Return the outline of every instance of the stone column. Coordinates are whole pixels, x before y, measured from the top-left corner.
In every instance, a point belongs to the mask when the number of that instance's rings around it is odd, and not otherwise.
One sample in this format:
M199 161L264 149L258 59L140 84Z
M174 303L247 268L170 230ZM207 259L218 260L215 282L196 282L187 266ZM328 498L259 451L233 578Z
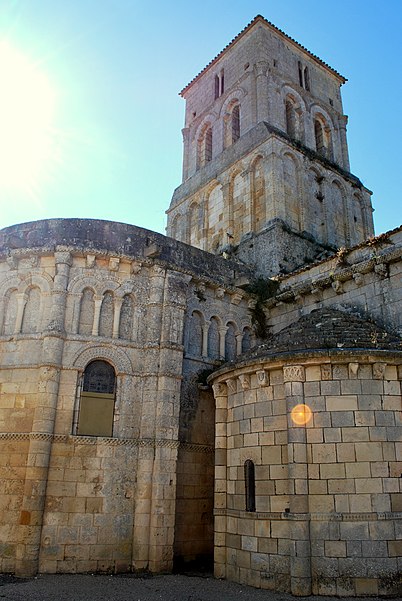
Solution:
M269 121L268 77L267 78L268 68L268 63L265 61L260 61L255 64L256 86L257 117L257 123L264 121Z
M215 399L215 422L216 426L215 439L215 468L214 519L214 574L216 578L226 578L226 543L227 521L226 513L227 507L227 416L228 393L227 385L224 383L216 383L212 385Z
M103 297L98 296L94 296L94 313L93 322L92 335L94 336L98 336L99 330L100 314Z
M208 357L208 334L210 325L210 321L206 321L202 326L202 356L204 357Z
M155 264L150 270L150 289L145 317L147 329L146 333L147 347L145 351L142 405L142 412L140 426L140 438L143 442L138 451L137 481L133 538L133 553L132 560L133 568L137 570L149 569L150 557L150 539L152 502L155 455L155 430L158 382L158 371L156 367L159 363L159 347L161 335L163 299L166 272L164 268Z
M350 166L348 150L347 135L347 128L348 116L344 115L339 118L339 131L341 148L342 158L342 162L343 162L342 166L345 171L350 171Z
M71 333L74 334L78 333L79 327L80 310L83 293L71 293L70 291L70 296L73 300L73 310L71 328Z
M137 569L148 569L154 572L172 570L173 556L178 438L180 403L180 393L183 353L183 336L182 325L184 321L185 302L189 277L182 274L167 272L161 266L153 266L151 273L151 279L147 318L147 338L149 346L144 367L145 374L140 435L145 444L139 448L137 491L134 532L133 566Z
M121 309L123 302L123 298L115 298L114 301L114 309L113 326L113 330L112 337L114 338L118 338L119 336L119 331L120 319Z
M225 337L227 329L227 327L226 326L223 326L219 327L219 349L220 357L221 359L225 359Z
M236 355L239 356L242 352L242 346L243 334L239 332L240 333L237 333L235 337L236 339Z
M233 192L231 184L229 181L226 181L221 184L223 198L224 214L227 215L227 227L222 232L222 242L225 247L230 241L225 233L227 232L233 235L234 222L233 221Z
M21 506L16 563L16 575L20 577L33 577L38 571L40 548L40 543L44 512L49 465L57 407L61 367L64 344L64 327L67 287L71 262L71 256L67 253L55 253L56 273L51 298L50 318L44 333L42 349L42 365L39 369L39 375L37 401L34 413L28 453L23 498Z
M188 127L182 129L183 143L183 159L182 170L183 182L187 179L189 175L190 143L190 130Z
M24 310L28 298L25 293L20 293L16 295L17 301L17 312L14 330L14 334L18 334L21 332Z
M168 271L164 283L159 360L158 380L155 400L156 404L155 435L156 444L152 481L149 569L154 572L171 570L173 566L174 529L176 509L176 484L180 405L180 393L182 374L183 352L183 327L188 285L192 277L176 272Z
M290 497L289 504L289 518L292 522L290 526L290 562L291 594L298 596L311 595L311 555L309 513L308 482L307 468L308 470L306 435L303 410L292 415L292 410L299 405L304 406L304 386L305 376L304 367L300 365L290 365L283 368L288 421L288 460Z

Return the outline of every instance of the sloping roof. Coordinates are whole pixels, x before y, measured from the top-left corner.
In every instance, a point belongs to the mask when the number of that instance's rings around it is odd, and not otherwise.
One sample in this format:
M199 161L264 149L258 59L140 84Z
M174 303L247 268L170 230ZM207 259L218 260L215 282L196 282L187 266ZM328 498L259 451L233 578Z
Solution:
M365 350L381 350L402 351L402 338L383 329L376 324L345 312L330 308L325 308L313 311L270 338L267 342L244 353L239 359L249 359L286 352L312 350L323 350L327 351L331 349L340 350L354 349Z
M344 83L348 80L317 56L311 52L297 41L266 19L261 15L257 15L249 24L226 45L221 52L206 65L178 94L182 96L189 88L197 80L215 63L221 58L223 54L251 29L256 23L261 22L268 26L287 40L291 42L304 52L308 54L311 58L330 71Z

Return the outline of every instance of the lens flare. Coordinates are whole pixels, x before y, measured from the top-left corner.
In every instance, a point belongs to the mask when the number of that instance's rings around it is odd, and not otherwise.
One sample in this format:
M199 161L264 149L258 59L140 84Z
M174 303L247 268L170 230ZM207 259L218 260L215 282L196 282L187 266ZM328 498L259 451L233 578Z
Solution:
M51 123L54 115L55 101L55 94L50 85L45 74L24 56L5 42L0 42L0 74L2 90L0 96L0 186L28 190L33 188L38 182L38 178L46 168L52 153Z
M312 412L309 406L305 404L298 404L292 409L291 414L291 418L295 425L305 425L311 420L312 416Z

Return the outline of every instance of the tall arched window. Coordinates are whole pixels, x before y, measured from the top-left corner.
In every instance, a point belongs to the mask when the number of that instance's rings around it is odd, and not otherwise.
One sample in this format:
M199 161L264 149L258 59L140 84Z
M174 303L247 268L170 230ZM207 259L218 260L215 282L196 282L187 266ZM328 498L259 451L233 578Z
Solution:
M232 111L231 120L231 125L232 143L235 143L240 137L240 105L235 105Z
M197 168L203 167L204 165L212 160L212 127L208 124L203 130L198 140L197 157Z
M94 292L89 288L85 288L82 293L81 301L80 306L79 323L78 330L79 334L88 335L92 334L94 318L94 310L95 305L94 300Z
M113 326L114 310L114 299L112 291L106 291L103 296L100 313L99 324L99 335L105 337L112 337Z
M14 333L18 308L17 295L18 291L16 289L7 291L5 297L4 312L3 335L9 335Z
M220 342L219 323L217 317L212 317L210 321L210 325L208 331L208 357L215 359L220 359Z
M128 294L124 295L120 313L119 334L119 338L130 340L132 337L133 326L134 312L134 302L132 297Z
M87 436L97 436L110 437L113 433L113 426L116 378L114 369L109 363L100 360L96 360L88 364L84 372L83 387L80 398L80 406L78 420L77 434Z
M236 357L236 327L234 323L228 321L227 328L225 336L225 359L228 361L234 361Z
M212 129L210 126L205 133L204 154L204 164L212 160Z
M306 66L304 69L304 86L307 91L310 91L310 79L308 67Z
M195 202L191 204L189 212L189 243L193 245L197 245L202 237L202 211L201 206Z
M253 461L247 459L244 464L245 490L245 505L246 511L251 512L256 512L255 493L255 467Z
M22 333L36 333L39 329L39 324L41 304L41 293L39 287L33 287L28 290L27 296L27 300L25 305L21 329Z
M202 346L203 332L202 328L203 322L202 315L197 311L193 311L190 319L188 325L188 351L189 355L196 356L202 356Z
M286 133L292 138L296 138L296 116L294 106L292 102L287 98L285 105L286 128Z
M325 121L321 118L316 117L314 121L314 130L316 147L316 151L320 154L326 158L330 160L332 159L332 144L331 131L329 127Z
M254 231L258 232L262 230L269 216L267 213L267 209L265 201L265 182L262 157L258 157L253 166L252 175L252 180L253 226Z
M242 352L244 352L248 351L251 347L251 341L252 343L251 336L251 332L250 328L246 326L243 330L242 345Z

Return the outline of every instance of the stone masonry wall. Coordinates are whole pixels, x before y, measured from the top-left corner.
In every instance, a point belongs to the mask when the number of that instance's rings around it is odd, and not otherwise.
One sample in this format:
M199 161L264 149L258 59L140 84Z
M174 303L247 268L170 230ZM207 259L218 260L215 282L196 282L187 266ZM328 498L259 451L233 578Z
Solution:
M311 353L306 356L288 357L284 360L272 359L221 371L213 382L216 402L215 543L215 575L262 588L289 591L296 595L316 594L345 596L400 594L401 550L400 546L402 489L401 484L401 394L402 364L392 353L355 355L335 351ZM246 511L245 461L252 461L255 466L255 511ZM292 409L302 402L312 412L305 425L292 418Z

